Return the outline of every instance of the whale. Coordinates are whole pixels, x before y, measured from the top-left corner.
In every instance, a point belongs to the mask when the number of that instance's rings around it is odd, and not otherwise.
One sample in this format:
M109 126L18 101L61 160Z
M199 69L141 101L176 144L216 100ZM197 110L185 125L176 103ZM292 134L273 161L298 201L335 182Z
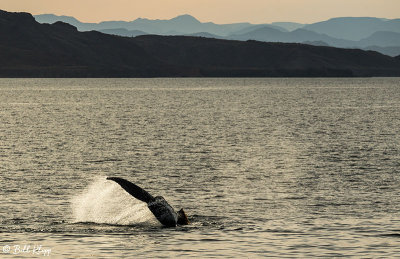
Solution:
M174 210L162 196L158 196L154 197L149 193L137 185L122 178L116 177L107 177L107 179L115 182L120 185L123 189L135 198L143 202L147 203L147 205L150 210L156 218L163 226L170 227L175 227L178 225L188 225L189 221L183 209L182 209L177 212Z

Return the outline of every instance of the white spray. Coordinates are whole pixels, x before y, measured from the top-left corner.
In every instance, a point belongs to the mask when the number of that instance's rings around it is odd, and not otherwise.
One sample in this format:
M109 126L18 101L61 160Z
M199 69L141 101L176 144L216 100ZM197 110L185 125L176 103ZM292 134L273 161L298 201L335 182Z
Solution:
M151 213L146 204L136 199L124 191L119 185L112 181L109 181L104 177L94 179L93 183L89 185L87 189L77 196L72 199L71 203L75 222L88 222L123 225L132 225L144 223L158 224L158 222L152 213Z

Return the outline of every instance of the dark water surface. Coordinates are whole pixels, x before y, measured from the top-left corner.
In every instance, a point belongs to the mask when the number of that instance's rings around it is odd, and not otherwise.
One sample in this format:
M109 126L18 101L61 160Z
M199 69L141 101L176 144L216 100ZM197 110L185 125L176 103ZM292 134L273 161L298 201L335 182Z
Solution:
M0 79L0 235L1 257L20 257L39 258L45 256L31 253L36 244L50 250L52 258L189 257L341 257L400 257L400 82L399 78L371 79ZM184 207L191 221L191 225L174 228L161 228L144 205L131 197L114 183L105 180L106 176L120 176L133 181L155 195L162 195L177 209ZM18 246L31 245L29 252L18 252ZM4 253L8 248L17 255Z

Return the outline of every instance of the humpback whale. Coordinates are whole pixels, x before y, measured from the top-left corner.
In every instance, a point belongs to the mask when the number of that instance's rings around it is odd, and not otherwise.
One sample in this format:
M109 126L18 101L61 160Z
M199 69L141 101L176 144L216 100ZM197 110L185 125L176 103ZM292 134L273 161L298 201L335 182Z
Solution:
M177 212L172 208L162 196L158 196L154 197L146 191L140 187L124 179L117 177L107 177L107 180L111 180L117 183L127 192L134 197L141 201L145 202L150 210L161 224L168 227L174 227L178 225L185 225L189 224L187 217L183 209L182 209Z

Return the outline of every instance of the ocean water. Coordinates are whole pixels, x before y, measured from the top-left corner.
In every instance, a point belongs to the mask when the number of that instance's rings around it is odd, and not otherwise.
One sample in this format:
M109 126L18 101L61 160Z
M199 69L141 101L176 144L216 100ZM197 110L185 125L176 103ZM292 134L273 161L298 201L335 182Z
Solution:
M240 79L0 79L0 258L149 258L202 257L249 258L264 257L279 258L344 257L367 258L399 258L400 252L400 78L314 79ZM133 198L115 183L106 180L106 176L119 176L132 181L154 195L161 195L176 209L184 208L189 217L190 225L173 228L162 227L143 203Z

